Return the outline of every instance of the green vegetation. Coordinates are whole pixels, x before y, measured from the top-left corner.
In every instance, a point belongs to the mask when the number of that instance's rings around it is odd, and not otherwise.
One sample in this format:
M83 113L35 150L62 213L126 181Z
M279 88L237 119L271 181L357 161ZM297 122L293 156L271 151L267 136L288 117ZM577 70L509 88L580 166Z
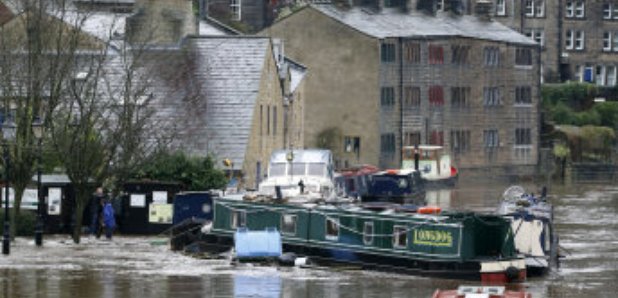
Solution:
M214 168L214 161L212 157L192 157L180 152L168 153L170 152L161 152L154 155L152 161L136 172L132 174L132 179L147 179L168 182L180 182L189 190L221 189L226 185L227 180L223 171Z
M601 91L597 86L589 84L573 83L568 84L544 85L542 89L543 108L549 113L549 119L558 125L568 125L583 126L588 125L609 127L614 129L618 128L618 102L612 102L594 103L594 98L600 96ZM614 97L617 92L613 92Z

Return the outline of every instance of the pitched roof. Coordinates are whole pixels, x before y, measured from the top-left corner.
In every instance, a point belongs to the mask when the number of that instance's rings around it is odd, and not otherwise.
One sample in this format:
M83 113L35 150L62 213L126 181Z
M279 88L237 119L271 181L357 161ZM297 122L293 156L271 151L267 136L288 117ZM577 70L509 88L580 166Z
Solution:
M197 135L193 138L203 138L207 146L199 149L204 153L213 153L218 158L228 158L232 160L235 168L242 168L249 139L253 120L253 115L262 77L262 70L264 66L270 44L270 39L265 37L190 37L186 42L195 63L193 80L198 83L200 95L206 103L205 120L205 135Z
M376 38L401 37L435 37L458 36L529 45L537 45L533 40L495 21L482 21L477 16L463 15L454 16L448 13L438 13L434 16L418 12L411 12L405 13L395 9L384 9L379 12L371 12L358 7L354 7L348 10L341 10L332 5L326 4L315 4L311 7L338 21L347 25L363 33Z

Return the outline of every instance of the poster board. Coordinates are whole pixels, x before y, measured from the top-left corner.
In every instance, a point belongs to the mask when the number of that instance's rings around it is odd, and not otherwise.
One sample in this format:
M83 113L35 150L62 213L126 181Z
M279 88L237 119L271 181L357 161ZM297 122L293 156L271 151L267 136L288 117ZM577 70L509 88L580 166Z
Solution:
M147 207L146 206L146 198L145 194L131 194L130 197L130 207L141 208Z
M153 191L152 193L153 203L156 204L167 204L167 201L168 195L167 191Z
M173 214L173 204L149 204L149 222L151 223L168 224L172 224Z
M49 188L48 191L48 214L51 215L59 215L61 214L62 192L61 188Z

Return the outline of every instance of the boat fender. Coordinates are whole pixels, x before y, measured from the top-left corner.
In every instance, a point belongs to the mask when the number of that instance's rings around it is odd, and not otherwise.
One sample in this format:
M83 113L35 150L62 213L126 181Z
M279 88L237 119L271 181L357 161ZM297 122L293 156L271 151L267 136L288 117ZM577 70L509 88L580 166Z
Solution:
M509 281L509 282L517 280L519 277L519 269L513 266L510 266L506 268L505 273L507 281Z
M300 258L296 258L294 264L297 267L304 267L310 265L310 261L308 257L298 257Z

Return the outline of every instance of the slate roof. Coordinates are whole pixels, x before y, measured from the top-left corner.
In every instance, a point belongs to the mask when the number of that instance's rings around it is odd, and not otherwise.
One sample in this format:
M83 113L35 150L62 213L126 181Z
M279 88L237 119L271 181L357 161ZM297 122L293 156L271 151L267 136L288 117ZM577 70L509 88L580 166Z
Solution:
M434 16L429 15L419 12L404 13L395 9L384 9L379 12L371 12L358 7L354 7L348 10L340 10L329 4L315 4L310 6L334 19L370 36L381 39L391 37L440 37L455 36L490 40L528 45L537 45L533 40L495 21L482 21L478 17L469 15L461 15L453 16L448 13L438 13Z
M190 51L195 64L193 76L193 80L199 83L199 90L202 101L206 102L204 118L205 135L195 135L194 138L205 138L205 147L198 148L202 154L213 153L218 159L229 158L234 162L234 169L241 169L243 164L249 140L253 118L253 114L262 77L262 73L270 41L268 37L189 37L186 44Z

